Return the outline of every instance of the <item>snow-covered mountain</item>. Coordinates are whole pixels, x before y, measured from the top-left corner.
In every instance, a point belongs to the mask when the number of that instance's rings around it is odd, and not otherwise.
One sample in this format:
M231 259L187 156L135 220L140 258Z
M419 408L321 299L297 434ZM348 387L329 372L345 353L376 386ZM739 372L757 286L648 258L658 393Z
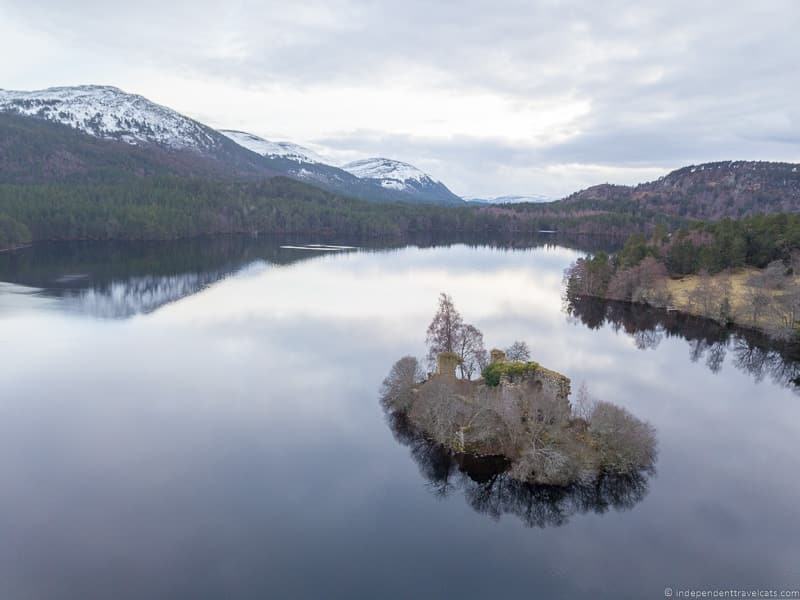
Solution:
M532 195L508 195L484 198L478 197L469 197L463 198L468 202L472 202L482 204L504 204L527 203L542 203L551 202L555 199L542 195L534 194Z
M222 129L221 133L240 145L264 157L271 162L272 168L282 168L293 177L316 184L333 191L366 199L393 201L413 201L454 203L463 201L450 192L446 187L412 165L384 158L363 160L350 163L340 168L307 148L290 142L274 142L246 132Z
M35 91L18 91L0 90L0 111L40 119L67 126L97 138L118 141L137 146L157 146L162 150L177 155L202 157L217 175L226 171L229 175L270 176L276 174L261 158L215 130L170 108L157 104L139 95L131 94L112 86L82 85L73 87L56 87Z
M34 91L14 91L0 90L0 111L11 112L29 116L33 116L68 125L96 137L115 139L129 143L154 143L176 149L188 148L202 150L215 147L220 137L214 130L171 109L154 103L139 95L130 94L111 86L84 85L73 87L57 87Z
M330 170L343 171L358 179L378 185L384 190L422 196L434 194L446 198L453 196L445 186L414 166L400 161L383 158L370 158L349 163L340 168L308 148L289 142L274 142L246 132L222 129L220 132L242 146L266 158L291 160L299 164L291 173L303 179L316 180L321 183L330 182L332 174L338 181L353 184L347 177ZM324 175L319 173L318 165L330 167ZM374 193L374 189L370 186L370 191Z
M300 145L285 141L279 142L273 142L252 134L243 131L221 129L220 132L238 144L262 156L277 158L284 158L298 162L325 164L331 164L313 151Z
M305 147L289 142L273 142L247 132L223 129L221 133L240 146L259 155L271 169L276 170L296 179L308 182L333 192L369 200L386 200L409 199L396 197L392 193L388 194L373 182L368 180L363 180L336 166L329 164L320 156Z
M371 180L379 184L382 188L406 193L418 197L441 202L461 202L461 198L452 193L443 183L435 180L425 173L412 165L400 161L384 158L368 158L346 164L342 168L359 178Z
M453 194L441 183L408 164L387 159L370 159L353 163L343 168L333 165L309 149L290 142L272 142L245 132L229 130L218 131L167 107L155 103L140 95L132 94L111 86L83 85L72 87L56 87L33 91L0 90L0 111L43 120L67 126L97 138L117 141L141 147L156 145L161 153L170 155L169 161L196 161L191 170L196 173L207 163L215 175L250 176L260 177L281 174L311 183L333 192L369 200L461 203L461 199Z
M431 178L412 165L399 161L383 158L369 158L352 162L344 165L345 169L360 178L376 179L386 183L385 187L401 189L413 182L421 182Z

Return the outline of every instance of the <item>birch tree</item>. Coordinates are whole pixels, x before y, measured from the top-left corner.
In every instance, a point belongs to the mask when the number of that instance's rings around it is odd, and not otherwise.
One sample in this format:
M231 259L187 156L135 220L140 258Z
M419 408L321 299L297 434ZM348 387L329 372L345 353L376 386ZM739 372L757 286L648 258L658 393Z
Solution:
M463 319L455 307L452 299L447 293L441 293L439 297L439 307L427 330L426 341L429 349L428 356L428 363L431 368L435 367L438 354L446 352L457 352L461 333L463 328Z

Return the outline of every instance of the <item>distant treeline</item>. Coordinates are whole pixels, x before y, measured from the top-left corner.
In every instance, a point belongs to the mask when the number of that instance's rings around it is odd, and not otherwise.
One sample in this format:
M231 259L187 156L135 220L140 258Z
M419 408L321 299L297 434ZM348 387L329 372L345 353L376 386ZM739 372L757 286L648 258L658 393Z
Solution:
M460 207L395 203L376 203L342 197L287 178L277 177L256 181L226 181L174 176L152 176L111 182L16 184L0 184L0 248L6 248L36 240L122 239L129 240L164 240L223 233L328 234L364 238L376 237L401 239L413 234L441 232L476 234L507 234L534 233L542 229L587 233L621 233L642 230L642 222L625 215L545 215L524 211L511 211L465 205Z
M31 234L28 228L23 224L7 215L0 213L0 250L13 248L27 244L31 241Z
M685 225L689 222L687 218L666 214L629 199L620 199L612 198L600 203L592 199L570 199L545 203L531 203L509 204L489 207L485 209L514 219L521 222L535 222L540 229L550 229L582 234L628 236L634 233L650 233L657 227L667 230L674 230Z
M673 274L689 274L704 268L713 272L733 266L765 264L800 245L800 216L781 214L753 217L739 221L697 222L692 224L623 202L613 211L593 211L588 201L514 206L446 206L429 204L379 203L343 197L288 178L276 177L255 181L168 175L117 176L108 181L58 181L43 183L0 183L0 248L7 248L37 240L165 240L223 233L320 234L366 238L403 239L413 235L445 232L474 235L531 234L543 230L577 234L632 237L620 258L627 262L646 255L660 256Z
M370 203L341 197L289 179L277 177L255 182L237 182L164 176L148 178L133 178L126 182L98 183L0 184L0 214L26 227L34 240L118 239L171 239L221 233L301 233L330 232L361 237L380 236L398 236L410 231L450 230L459 231L478 231L502 227L503 218L468 210L453 210L441 207L415 206ZM6 244L18 242L25 232L21 229L15 233L3 240Z

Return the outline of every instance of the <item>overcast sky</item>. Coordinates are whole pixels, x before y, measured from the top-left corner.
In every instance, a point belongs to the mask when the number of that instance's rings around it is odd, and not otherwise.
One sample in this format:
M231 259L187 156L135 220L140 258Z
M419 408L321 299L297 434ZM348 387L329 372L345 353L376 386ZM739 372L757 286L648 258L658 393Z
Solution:
M336 159L386 156L412 162L463 195L540 194L559 196L599 182L634 183L651 179L679 166L711 160L742 159L800 161L800 0L520 1L279 1L110 2L106 0L0 0L0 88L29 89L86 83L109 84L143 95L215 127L239 128L272 139L297 141Z

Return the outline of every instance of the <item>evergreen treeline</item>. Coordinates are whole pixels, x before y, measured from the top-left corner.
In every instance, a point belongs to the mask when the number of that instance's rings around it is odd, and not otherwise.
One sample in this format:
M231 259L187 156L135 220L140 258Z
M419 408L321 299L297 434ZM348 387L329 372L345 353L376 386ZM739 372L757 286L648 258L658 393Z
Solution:
M800 250L800 215L783 213L756 216L738 220L725 219L715 222L696 222L668 236L663 228L658 228L651 239L646 239L642 234L631 235L616 259L621 267L634 267L647 256L652 256L664 263L670 275L679 276L706 271L713 274L727 269L749 266L761 268L776 260L788 262L793 251Z
M23 224L4 214L0 213L0 250L17 247L31 242L31 234L28 228Z
M413 232L450 231L476 232L498 230L510 225L508 219L469 208L373 203L340 197L289 179L278 177L256 182L227 182L165 176L150 178L132 178L128 182L73 184L56 183L28 185L0 184L0 213L27 227L34 240L85 239L170 239L220 233L323 233L328 232L357 237L400 236Z
M375 237L400 238L419 233L517 234L549 229L565 232L619 234L642 230L642 222L627 215L544 215L465 205L460 207L398 203L377 203L342 197L287 178L278 177L256 181L237 181L164 175L148 177L131 177L123 181L57 182L30 184L0 184L0 212L21 225L16 238L8 238L0 247L9 247L20 240L135 239L171 239L221 233L320 233L363 238ZM26 227L31 234L19 236Z
M775 214L747 218L736 221L726 220L710 223L697 223L669 235L661 229L649 240L641 235L631 235L621 251L611 256L601 253L577 260L565 273L567 298L573 303L581 297L592 296L662 307L669 306L728 325L734 323L760 330L775 338L797 340L800 329L800 215ZM671 284L671 278L679 278L685 275L695 275L683 290ZM750 271L739 273L734 281L734 268L751 267Z
M716 222L696 222L669 235L663 227L657 227L651 239L639 234L630 235L621 251L610 256L603 252L577 261L568 272L569 293L631 300L635 287L641 287L643 278L649 284L667 276L677 277L701 273L713 274L730 269L745 267L763 268L772 263L795 264L800 250L800 214L770 214L735 220L726 219Z

